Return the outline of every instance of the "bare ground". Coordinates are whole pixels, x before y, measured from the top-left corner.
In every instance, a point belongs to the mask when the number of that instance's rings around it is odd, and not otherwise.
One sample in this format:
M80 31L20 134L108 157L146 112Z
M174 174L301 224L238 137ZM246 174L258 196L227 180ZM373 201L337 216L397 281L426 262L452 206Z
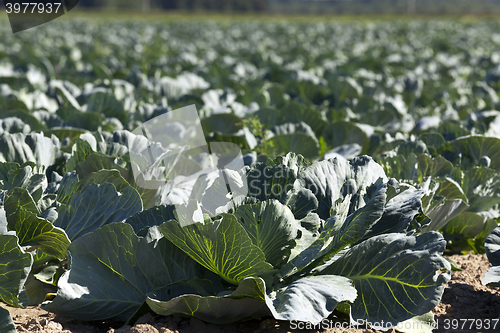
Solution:
M367 329L328 329L320 331L314 330L302 330L292 329L289 322L279 322L272 319L268 319L261 321L251 321L227 325L216 325L205 323L195 318L185 319L174 316L167 317L148 315L141 317L134 327L126 326L121 327L108 322L79 322L69 317L57 315L45 311L38 307L30 307L26 309L8 308L19 332L60 333L215 333L277 333L294 332L329 333L346 332L350 333L373 332L379 331ZM495 288L489 288L481 284L481 279L491 265L485 255L470 255L455 255L451 257L464 271L452 272L452 278L445 291L441 302L433 311L437 326L434 332L439 333L464 332L493 332L494 319L500 316L500 292ZM490 326L489 330L484 328Z

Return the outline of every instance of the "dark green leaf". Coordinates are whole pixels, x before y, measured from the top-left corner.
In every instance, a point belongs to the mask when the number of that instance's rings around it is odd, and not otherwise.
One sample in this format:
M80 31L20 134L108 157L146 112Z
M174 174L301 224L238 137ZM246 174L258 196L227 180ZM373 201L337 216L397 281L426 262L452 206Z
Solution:
M276 155L285 154L289 152L293 152L301 155L308 159L312 160L319 157L320 151L319 142L312 137L305 133L299 133L277 135L270 139L267 143L271 145L273 154Z
M234 291L230 295L224 296L211 296L205 297L189 293L173 298L169 295L166 297L160 293L154 293L148 294L147 303L153 311L164 316L171 315L179 315L192 316L211 323L220 324L226 324L250 318L254 318L258 319L263 316L268 316L270 313L264 301L265 293L265 284L262 279L249 277L242 280ZM165 298L170 300L161 300Z
M487 219L486 217L479 215L475 213L466 211L460 214L449 221L446 227L445 231L449 234L462 235L468 238L472 238L478 235L482 231Z
M237 132L243 128L242 126L241 119L235 115L230 113L225 114L215 114L205 119L200 123L206 136L211 133L218 132L224 134L233 134Z
M77 139L74 144L72 150L72 155L66 163L64 167L65 172L71 172L75 170L77 165L82 162L86 159L88 155L92 154L94 152L90 144L86 141L81 139Z
M345 301L354 302L357 295L356 289L348 278L330 275L322 275L301 278L287 286L271 292L266 295L266 302L273 315L276 320L282 320L305 321L317 324L330 315L338 304Z
M3 288L0 288L0 299L4 302L11 306L20 307L18 296L29 274L33 260L31 255L22 251L18 244L18 239L16 236L8 235L0 235L0 284Z
M116 188L111 183L104 183L103 185L93 184L86 187L77 195L73 197L68 205L59 214L58 218L54 223L54 225L64 229L71 240L75 240L85 234L96 230L104 225L114 222L120 222L142 210L142 201L137 191L130 187L125 188L121 193L116 191Z
M352 144L357 143L363 148L361 153L366 153L368 148L370 135L373 133L373 128L368 125L364 125L364 127L361 127L354 123L343 121L339 121L341 122L336 122L329 125L325 128L322 135L328 145L332 147L336 147L348 144Z
M99 113L99 112L109 117L114 117L121 121L123 125L127 119L127 114L122 104L118 101L111 95L103 92L96 92L90 96L87 102L87 110L90 111Z
M469 136L459 138L451 142L453 151L463 154L469 158L475 163L479 163L480 159L484 156L488 156L491 160L490 167L498 171L500 170L500 139L491 137L469 135Z
M0 308L0 333L17 333L16 328L8 310L1 307Z
M175 210L175 205L162 205L160 206L156 206L140 212L128 218L125 222L131 225L136 233L143 232L147 228L154 226L158 226L165 222L176 219Z
M406 236L402 234L387 234L373 237L353 247L320 273L323 274L344 276L352 280L359 294L351 308L353 320L381 321L397 323L425 313L432 309L439 303L446 284L450 278L451 265L441 255L445 248L445 241L441 235L435 232L431 232L418 236Z
M485 241L485 247L487 256L490 263L494 266L500 266L500 227L496 227L488 236Z
M57 113L65 123L65 126L68 126L76 128L82 128L87 130L92 131L98 130L104 120L104 116L97 112L90 112L92 111L83 112L74 108L70 106L66 106L58 109Z
M122 322L128 322L145 302L147 293L155 291L178 282L193 280L196 276L203 278L204 274L201 267L164 238L154 241L148 242L146 238L140 238L135 235L131 226L124 223L112 223L82 237L72 243L68 250L71 259L70 270L62 275L58 284L59 289L56 298L44 307L48 311L72 316L80 320L104 320L111 319Z

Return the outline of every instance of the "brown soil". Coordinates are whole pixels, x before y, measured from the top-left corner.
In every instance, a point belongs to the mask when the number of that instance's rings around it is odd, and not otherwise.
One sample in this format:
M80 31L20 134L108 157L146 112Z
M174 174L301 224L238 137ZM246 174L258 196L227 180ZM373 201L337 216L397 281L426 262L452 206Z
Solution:
M118 327L103 322L87 323L77 321L69 317L61 316L46 312L38 307L31 307L27 309L9 309L19 332L60 333L199 333L274 333L299 332L299 330L292 330L289 322L280 322L270 319L259 321L252 321L228 325L218 325L208 324L194 318L185 319L174 316L165 317L148 315L144 316L132 327L128 326ZM493 326L493 319L498 318L500 314L500 294L498 290L481 285L481 279L490 266L485 255L455 255L451 257L464 271L452 272L452 278L445 291L441 302L433 311L438 327L433 331L439 333L464 332L493 332L492 328L486 329L488 319ZM346 332L350 333L373 332L379 332L373 329L326 329L320 333L329 333ZM300 330L300 332L321 332L316 330Z

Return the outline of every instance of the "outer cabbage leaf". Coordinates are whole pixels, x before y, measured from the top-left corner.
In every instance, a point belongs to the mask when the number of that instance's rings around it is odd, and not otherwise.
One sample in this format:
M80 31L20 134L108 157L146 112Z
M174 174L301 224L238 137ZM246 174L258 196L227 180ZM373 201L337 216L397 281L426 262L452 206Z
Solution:
M295 189L292 191L288 192L286 197L282 203L286 204L290 208L294 215L296 219L303 219L309 215L309 214L317 209L318 205L318 200L310 190L301 188L302 189Z
M95 112L89 111L83 112L68 105L61 107L57 110L57 113L61 118L64 121L64 125L72 127L83 128L87 130L92 131L98 130L99 126L101 126L105 118L102 114Z
M478 213L493 218L499 217L500 215L498 208L500 204L500 177L494 169L483 167L475 167L465 172L462 181L462 188L466 189L466 193L468 200L469 207L468 211Z
M75 91L70 88L71 84L67 81L55 80L50 80L49 85L49 94L55 99L63 106L70 105L74 108L79 110L80 106L79 104L73 95Z
M314 133L318 136L321 134L327 123L320 111L311 106L295 102L290 102L278 109L266 107L256 112L256 114L261 122L270 126L273 126L284 123L298 123L303 122L310 126Z
M18 296L30 272L33 260L31 255L22 251L18 244L18 237L11 235L0 235L0 284L3 288L0 288L0 299L9 305L16 307L20 307Z
M500 287L500 266L492 266L485 274L485 275L481 281L483 285L486 285L492 287Z
M303 157L304 156L298 155L292 152L287 154L283 156L279 156L274 159L273 162L276 165L284 165L292 172L295 177L300 173L307 167L311 164Z
M70 257L70 270L64 273L59 280L58 284L59 290L54 300L46 304L44 308L48 311L69 315L80 320L102 320L111 319L119 321L129 321L143 305L146 300L146 294L176 283L186 282L196 277L203 278L205 270L164 238L150 241L135 235L131 226L124 223L111 223L72 242L68 250Z
M486 252L488 259L493 266L499 266L500 264L500 227L496 227L490 234L486 239L485 242L485 246Z
M46 220L38 217L33 213L19 207L13 214L7 216L8 224L10 230L15 230L21 246L27 246L40 248L45 254L58 258L63 259L67 257L67 249L70 243L70 241L64 230L55 226Z
M484 245L488 259L492 266L487 272L484 277L481 281L483 285L486 285L494 287L500 287L500 227L496 227L486 238Z
M366 237L369 233L374 231L373 228L377 226L379 221L383 216L387 196L386 194L387 184L382 184L377 187L375 196L373 195L372 199L366 203L367 204L346 217L345 222L337 221L339 229L335 234L331 243L328 247L336 252L344 247L355 243ZM387 223L387 225L394 225L394 223ZM377 228L374 232L380 232Z
M82 139L76 139L74 144L72 148L72 156L69 158L64 167L65 172L71 172L76 169L77 165L82 162L85 161L86 157L94 152L90 143Z
M69 139L70 146L71 145L83 134L88 132L86 130L73 128L69 127L58 127L54 128L49 129L51 130L44 131L44 133L47 137L51 137L54 136L60 140L61 141L68 139Z
M471 159L475 163L479 163L482 157L486 156L490 158L491 162L489 166L497 171L500 171L500 139L491 137L468 135L470 136L461 137L451 142L453 151L459 153L463 154Z
M167 221L173 220L177 218L175 214L175 205L159 205L146 210L139 212L132 216L128 218L125 222L131 225L134 229L137 234L142 233L147 230L147 228L154 226L158 226Z
M170 290L166 295L165 290L154 293L148 294L147 304L156 312L163 315L181 314L196 317L206 321L219 324L233 322L247 318L272 314L277 320L297 320L318 322L327 317L335 308L338 303L344 301L353 301L356 297L356 290L348 278L337 276L313 276L300 279L287 286L266 294L265 282L260 278L249 277L242 280L234 292L228 295L222 296L209 296L205 297L193 294L187 294L172 298ZM168 300L162 301L163 297Z
M468 238L473 238L481 233L487 221L486 217L467 211L460 214L449 221L445 228L445 232L452 235L460 235L464 236Z
M280 320L285 320L306 321L317 324L330 315L339 303L345 301L353 302L356 298L357 292L351 281L347 278L340 276L324 275L312 276L302 278L281 289L271 292L266 295L266 303L271 311L275 319Z
M4 204L7 215L8 216L12 214L19 208L23 209L36 215L41 214L33 199L26 189L20 188L15 188L12 193L12 194L7 197Z
M15 325L12 319L8 310L1 307L0 308L0 333L17 333Z
M402 333L433 333L434 330L438 325L434 319L434 315L432 311L430 311L422 315L416 316L402 322L398 323L396 331ZM381 326L380 329L384 329ZM375 327L371 327L375 329Z
M128 187L122 192L117 192L114 186L109 183L104 183L103 185L93 184L86 187L77 195L73 197L68 205L61 211L54 225L65 230L69 238L73 240L85 234L96 230L102 226L114 222L121 222L136 213L142 210L142 202L138 193L133 188Z
M147 303L154 312L165 316L174 314L192 316L211 323L220 324L225 324L249 318L259 318L270 314L265 302L265 282L260 278L253 278L249 277L242 280L237 287L231 294L223 296L202 296L194 294L184 294L173 298L170 294L166 295L164 290L154 293L148 294Z
M423 230L424 232L434 230L432 231L437 231L442 228L451 220L466 210L469 206L464 203L461 199L454 199L450 200L446 200L440 205L425 214L431 219L431 222L427 228L426 226Z
M78 183L78 177L75 171L70 173L66 173L60 181L55 184L53 190L57 195L57 201L62 204L66 204L70 202L71 198L74 196L77 189Z
M77 191L88 186L92 184L98 184L103 185L101 184L108 183L113 184L118 192L121 192L131 185L123 178L118 170L99 170L101 171L91 173L85 176L79 183L77 187Z
M127 119L127 114L122 104L111 95L99 91L92 94L87 102L87 107L88 111L96 112L101 113L109 117L114 117L120 120L123 125Z
M313 137L305 133L297 132L290 134L286 134L276 135L267 142L273 147L272 150L274 155L283 154L289 152L293 152L301 155L309 159L313 159L317 158L320 154L320 147L318 141Z
M407 181L422 183L428 176L439 178L443 178L451 174L453 170L453 164L442 156L431 157L427 146L422 140L415 141L406 141L401 143L392 150L383 153L378 156L377 160L384 168L388 176Z
M446 242L440 234L435 232L430 232L419 236L406 236L402 234L387 234L373 237L351 248L329 266L322 270L320 274L345 276L353 281L358 293L358 297L351 308L351 313L354 320L381 321L397 323L427 312L434 308L439 302L446 284L450 278L451 265L441 255L445 248Z
M374 129L369 125L363 124L365 125L360 126L357 124L350 122L340 121L329 124L323 131L323 136L326 142L332 147L337 147L348 144L359 144L362 148L362 153L367 153L370 142L369 136L373 133Z
M320 153L320 146L318 140L309 125L305 124L304 121L296 124L290 123L281 124L276 126L271 129L275 135L271 138L270 138L268 143L272 150L274 155L285 154L289 152L294 152L295 154L299 154L308 159L314 159L318 157Z
M255 277L269 272L273 267L265 261L265 256L261 249L252 243L252 239L248 235L243 226L239 224L234 216L226 214L220 219L213 222L207 222L206 224L196 223L181 227L178 221L172 220L165 223L158 227L161 233L169 240L201 265L218 275L228 282L233 284L237 284L245 278L251 276Z
M230 113L225 114L213 114L207 118L202 120L201 124L206 136L213 132L218 132L224 134L232 134L237 132L242 129L241 119L237 115Z
M160 203L159 191L155 189L147 189L139 187L135 182L133 175L131 171L116 163L117 162L115 158L101 153L90 153L83 161L79 162L75 169L78 175L82 180L83 183L91 183L91 180L86 180L86 178L91 179L95 179L96 182L110 182L114 184L119 184L119 187L125 186L123 182L116 174L113 170L117 170L122 178L139 193L143 202L144 208L150 208Z
M1 132L16 133L22 133L27 134L32 131L40 132L46 130L46 127L40 123L40 122L34 115L29 112L22 110L8 110L2 109L0 112L0 116Z
M450 161L446 160L443 156L439 155L435 157L432 157L426 154L420 154L417 158L418 162L419 182L421 182L429 176L436 177L445 177L451 174L453 169L453 165Z
M294 216L288 207L275 200L267 201L249 205L243 205L236 208L234 215L238 221L246 230L254 245L258 246L263 252L267 261L275 267L279 267L283 261L286 261L290 255L291 249L296 245L294 240L297 236L298 221L295 220Z
M413 181L418 179L418 168L417 155L412 152L407 155L406 156L398 153L397 149L391 151L385 152L377 157L377 162L382 165L386 173L390 177L395 178L402 181Z
M88 175L95 172L98 172L104 169L114 169L118 170L124 179L126 179L131 184L130 177L131 172L123 167L122 165L117 164L118 160L114 157L110 156L100 153L92 153L86 156L84 161L78 163L75 169L80 179L84 179Z
M336 157L342 157L348 160L350 160L361 154L362 150L362 148L359 144L355 143L351 144L345 144L334 148L325 153L324 158L325 160L332 159Z

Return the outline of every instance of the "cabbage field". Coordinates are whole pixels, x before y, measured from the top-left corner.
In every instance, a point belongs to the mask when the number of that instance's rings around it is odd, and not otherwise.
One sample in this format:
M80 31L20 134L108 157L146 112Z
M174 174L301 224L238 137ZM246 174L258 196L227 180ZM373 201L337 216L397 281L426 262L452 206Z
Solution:
M0 224L0 333L17 332L7 308L40 305L46 310L85 321L111 321L130 325L146 313L194 317L210 323L225 324L257 318L317 324L325 320L383 328L409 322L425 324L429 333L434 321L430 312L439 302L456 264L443 254L486 253L492 267L482 279L484 286L500 287L500 120L500 21L405 20L347 22L309 19L296 22L274 19L250 20L100 21L85 19L62 20L12 35L6 21L1 21L0 58ZM220 169L216 176L185 180L178 171L197 173L205 167L211 156L178 155L165 164L170 148L149 140L134 130L179 108L195 105L207 144L224 142L239 148L244 163L239 170ZM152 153L155 178L173 177L156 188L143 187L133 169L133 151ZM181 143L191 133L180 126L165 128L165 134ZM194 205L201 223L175 207ZM227 184L247 184L245 194Z

